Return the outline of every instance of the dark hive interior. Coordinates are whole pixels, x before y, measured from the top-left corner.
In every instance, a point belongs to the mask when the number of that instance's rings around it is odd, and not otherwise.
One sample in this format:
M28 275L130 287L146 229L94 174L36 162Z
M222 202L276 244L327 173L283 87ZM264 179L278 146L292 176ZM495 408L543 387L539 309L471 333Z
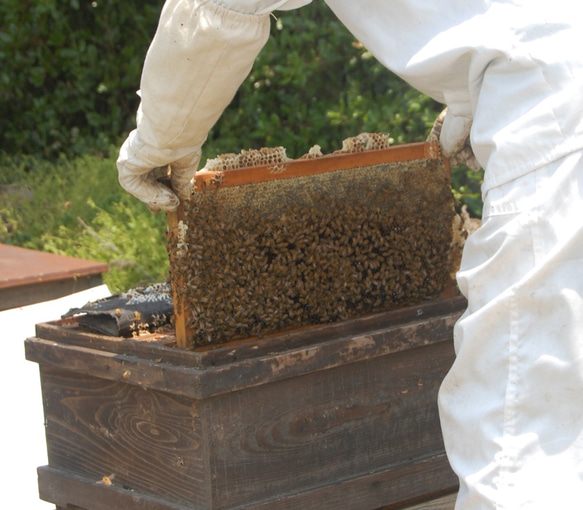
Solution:
M287 179L283 170L280 179L238 186L221 186L219 177L210 187L194 192L191 201L185 205L183 218L168 240L175 297L184 309L189 341L195 346L205 346L282 331L303 326L338 321L418 303L438 296L451 282L458 265L463 241L463 233L443 163L438 159L417 159L412 161L380 164Z

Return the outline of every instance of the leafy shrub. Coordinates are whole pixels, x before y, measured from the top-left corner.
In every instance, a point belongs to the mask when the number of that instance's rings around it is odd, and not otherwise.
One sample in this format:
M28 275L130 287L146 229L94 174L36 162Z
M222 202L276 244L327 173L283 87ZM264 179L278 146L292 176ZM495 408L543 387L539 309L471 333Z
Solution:
M34 249L106 262L110 265L110 271L103 276L111 291L125 290L136 285L165 280L167 275L168 263L165 246L166 219L163 214L154 215L144 205L119 188L113 159L87 155L70 161L62 157L56 162L41 161L32 157L0 157L0 187L1 198L0 203L0 242Z
M154 31L162 2L129 0L118 2L79 0L39 0L35 1L3 0L0 5L0 129L2 136L0 149L13 154L24 153L56 158L60 153L82 154L88 151L102 151L131 127L138 99L135 93L145 52Z
M161 6L160 0L114 2L79 0L39 0L35 1L4 0L0 5L0 129L3 134L0 149L13 154L25 153L54 158L61 153L72 155L105 150L112 142L117 144L133 125L138 99L136 95L144 56L155 29ZM315 2L305 8L278 14L279 19L273 19L273 35L258 59L251 75L211 136L207 154L265 145L283 144L293 153L304 151L306 144L318 143L325 148L337 148L343 138L364 130L389 130L398 142L422 139L440 106L413 90L371 58L334 16L323 2Z

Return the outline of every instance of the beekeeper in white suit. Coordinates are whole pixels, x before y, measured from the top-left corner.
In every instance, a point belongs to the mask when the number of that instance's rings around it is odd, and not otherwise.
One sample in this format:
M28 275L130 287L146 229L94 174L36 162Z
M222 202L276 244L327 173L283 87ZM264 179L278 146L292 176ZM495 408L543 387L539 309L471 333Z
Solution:
M455 328L456 361L440 390L439 405L448 459L461 480L456 509L583 509L583 56L583 19L574 0L326 0L347 28L386 66L416 88L448 106L440 137L444 154L454 156L469 137L474 154L485 171L483 226L468 239L458 279L460 289L468 299L468 309ZM118 162L121 185L154 209L173 210L189 193L189 182L199 162L200 148L208 133L234 95L268 37L270 11L302 7L308 0L167 0L144 65L137 125L122 147ZM152 169L172 164L174 194L154 182Z

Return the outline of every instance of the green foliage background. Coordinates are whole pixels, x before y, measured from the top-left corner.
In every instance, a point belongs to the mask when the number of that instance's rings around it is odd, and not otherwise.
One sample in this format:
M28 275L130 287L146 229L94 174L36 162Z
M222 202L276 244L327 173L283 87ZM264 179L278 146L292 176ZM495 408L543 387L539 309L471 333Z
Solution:
M0 4L0 128L2 135L0 149L13 154L25 153L54 158L61 153L73 155L104 149L123 132L130 128L137 101L135 94L146 49L155 29L161 2L128 0L122 2L77 0L3 0Z
M141 68L163 1L3 0L0 6L0 184L13 192L0 194L0 242L110 262L111 270L105 279L112 290L122 290L134 285L164 279L167 269L164 234L166 220L162 214L154 215L118 187L115 165L116 149L134 124ZM232 103L209 135L203 157L250 148L284 145L289 155L296 158L318 143L326 153L340 147L343 139L364 131L389 132L396 143L424 140L442 106L416 91L381 66L338 22L323 2L316 2L299 10L276 14L272 21L272 36ZM475 216L480 214L479 188L481 176L461 169L454 174L453 184L458 197L470 206ZM26 198L14 189L26 190Z

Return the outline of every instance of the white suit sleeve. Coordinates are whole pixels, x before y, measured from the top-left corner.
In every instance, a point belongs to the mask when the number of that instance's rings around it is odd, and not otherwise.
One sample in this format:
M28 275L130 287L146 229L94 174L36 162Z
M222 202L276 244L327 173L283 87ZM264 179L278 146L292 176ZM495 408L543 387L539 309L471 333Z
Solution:
M146 203L152 210L174 210L179 204L175 194L155 181L153 169L172 165L172 186L177 195L184 199L188 198L190 181L199 163L201 147L211 129L234 96L237 90L250 71L254 61L269 36L269 13L254 14L228 8L229 1L217 2L206 0L168 0L163 8L158 29L146 56L141 83L141 103L137 117L137 128L131 132L121 149L118 161L119 179L122 187ZM271 2L281 7L287 2Z
M218 3L227 8L238 12L259 15L264 14L268 14L276 10L292 10L306 5L312 2L309 0L219 0Z

